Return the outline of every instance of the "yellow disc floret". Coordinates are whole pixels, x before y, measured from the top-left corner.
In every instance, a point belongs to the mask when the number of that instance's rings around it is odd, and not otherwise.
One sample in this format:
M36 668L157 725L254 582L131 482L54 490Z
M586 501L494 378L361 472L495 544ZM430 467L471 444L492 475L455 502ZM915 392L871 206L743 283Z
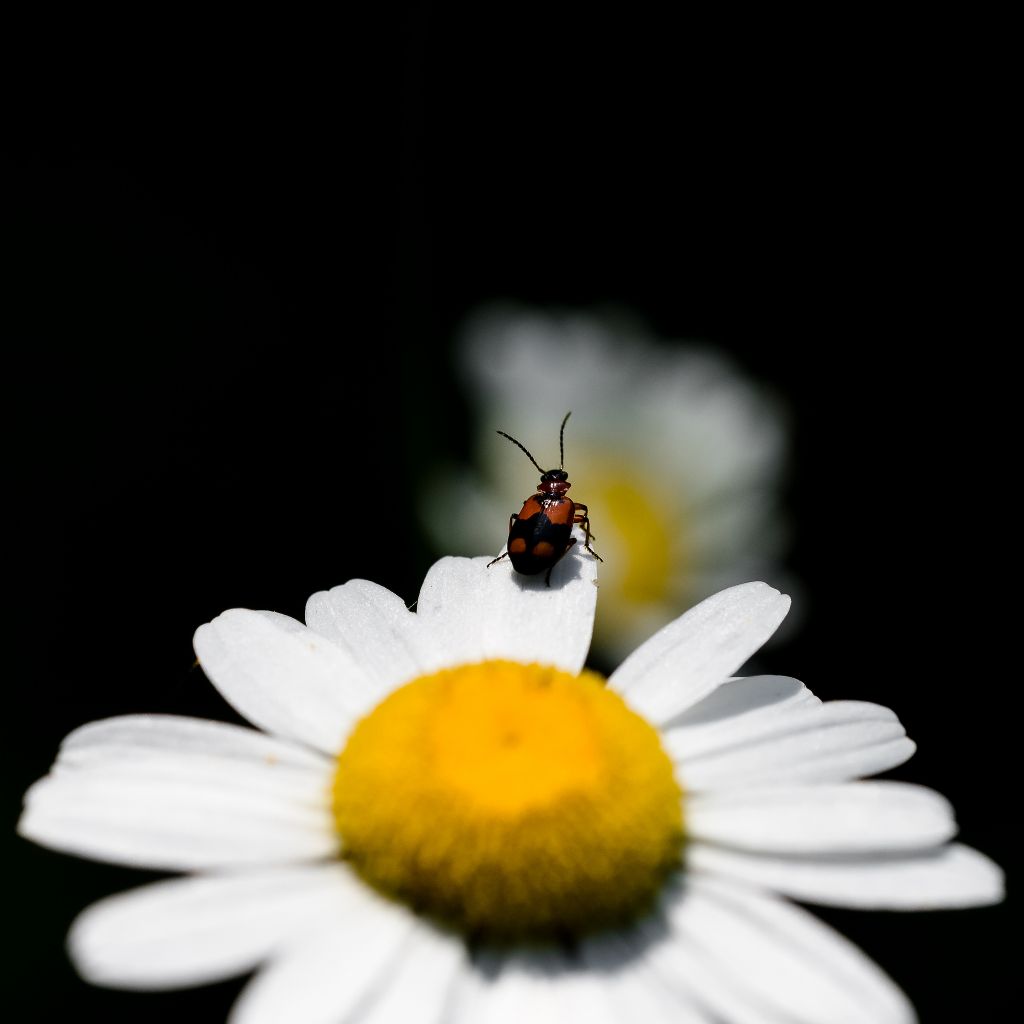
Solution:
M490 660L419 678L395 691L357 725L338 761L334 790L335 817L347 857L366 882L470 933L504 938L576 934L629 920L648 907L667 873L677 866L682 839L681 793L656 731L590 672L575 676L551 667Z

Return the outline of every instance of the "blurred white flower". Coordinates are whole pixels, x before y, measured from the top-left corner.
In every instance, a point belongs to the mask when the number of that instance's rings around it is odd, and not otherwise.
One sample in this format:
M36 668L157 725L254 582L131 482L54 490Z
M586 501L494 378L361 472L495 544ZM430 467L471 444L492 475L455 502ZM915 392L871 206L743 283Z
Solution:
M182 717L132 716L91 723L66 737L52 772L28 791L20 832L46 846L123 864L195 873L105 899L78 917L68 943L81 974L95 983L137 989L188 987L258 969L231 1014L241 1024L580 1022L904 1022L915 1014L892 981L843 938L778 895L840 906L911 909L979 905L1001 899L1001 873L981 853L947 842L956 830L948 802L931 790L897 783L852 781L906 761L914 749L892 711L857 702L822 703L795 679L733 676L785 617L789 599L760 582L734 587L704 602L643 643L606 681L582 669L594 620L596 563L578 546L555 567L551 587L480 559L444 558L429 570L414 614L393 593L358 579L308 600L305 625L279 614L235 608L197 630L195 645L202 667L226 699L262 731Z
M565 463L573 487L571 498L589 505L596 548L604 558L594 647L618 658L697 600L748 578L780 578L777 562L785 538L776 500L786 444L782 413L777 404L714 349L658 345L637 326L626 321L580 313L548 314L511 308L481 311L467 326L459 351L480 428L475 444L478 473L452 472L436 481L424 500L424 519L439 549L470 555L492 550L506 539L509 513L517 511L536 485L535 472L524 456L494 432L501 429L517 437L545 468L558 465L558 425L566 410L574 412L567 429Z

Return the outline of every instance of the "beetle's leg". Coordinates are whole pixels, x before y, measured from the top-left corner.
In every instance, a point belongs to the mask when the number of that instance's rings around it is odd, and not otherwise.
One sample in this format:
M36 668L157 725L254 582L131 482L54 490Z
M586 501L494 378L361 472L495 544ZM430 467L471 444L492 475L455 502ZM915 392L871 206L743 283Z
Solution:
M591 533L587 506L580 503L574 503L574 513L573 523L583 526L585 533L585 550L589 551L593 556L603 563L603 558L592 548L591 543L593 537ZM582 514L578 511L582 509Z
M487 568L509 556L507 551L490 562L486 566ZM512 524L519 518L517 513L513 513L510 515L509 528L509 532L511 532Z
M588 523L588 532L590 540L596 540L596 535L589 531L589 513L588 506L582 503L574 502L574 517L573 522L579 524ZM582 515L579 514L582 509Z

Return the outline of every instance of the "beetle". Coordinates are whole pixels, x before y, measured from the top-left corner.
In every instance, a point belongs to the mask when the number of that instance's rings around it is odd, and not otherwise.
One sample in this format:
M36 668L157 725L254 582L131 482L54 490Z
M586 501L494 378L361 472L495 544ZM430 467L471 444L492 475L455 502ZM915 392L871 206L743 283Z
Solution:
M591 546L592 537L587 506L565 496L571 485L564 467L564 431L571 412L565 415L560 428L560 468L544 471L521 442L501 430L496 431L522 450L542 475L536 493L525 500L519 513L510 515L507 551L488 563L488 568L508 557L515 571L524 575L536 575L546 570L546 585L550 586L550 578L553 567L578 542L571 534L573 524L581 524L585 533L585 549L599 560L604 561Z

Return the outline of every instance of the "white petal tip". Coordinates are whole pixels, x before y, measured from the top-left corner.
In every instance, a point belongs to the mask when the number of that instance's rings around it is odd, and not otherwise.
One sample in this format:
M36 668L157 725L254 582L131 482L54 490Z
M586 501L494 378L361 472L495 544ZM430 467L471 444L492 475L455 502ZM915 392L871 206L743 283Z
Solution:
M950 848L945 871L929 888L918 896L912 890L902 903L883 907L890 910L919 912L923 911L980 909L997 905L1005 900L1005 876L1001 868L980 852L954 843Z
M783 601L788 605L791 601L790 596L781 592L779 589L763 581L750 581L727 589L739 594L746 592L752 595L760 593L767 597L774 597Z
M756 583L751 586L759 589L762 600L774 606L779 624L787 617L792 605L792 600L791 596L765 583Z
M45 794L52 784L52 774L38 780L29 787L23 798L23 809L16 826L16 833L23 838L44 846L50 845L48 838L48 816L40 811L39 803L42 796L45 800Z
M962 844L952 844L950 849L955 859L954 893L950 895L949 902L937 905L963 908L992 906L1005 900L1005 874L1002 868L980 851Z
M777 629L787 614L791 602L789 596L763 582L755 581L734 586L709 597L660 630L631 654L609 678L609 685L618 693L628 695L633 709L657 724L665 723L703 698L735 673L758 651Z
M18 836L27 840L35 842L36 838L33 831L30 809L26 806L18 820L15 831ZM26 801L29 795L26 794Z

